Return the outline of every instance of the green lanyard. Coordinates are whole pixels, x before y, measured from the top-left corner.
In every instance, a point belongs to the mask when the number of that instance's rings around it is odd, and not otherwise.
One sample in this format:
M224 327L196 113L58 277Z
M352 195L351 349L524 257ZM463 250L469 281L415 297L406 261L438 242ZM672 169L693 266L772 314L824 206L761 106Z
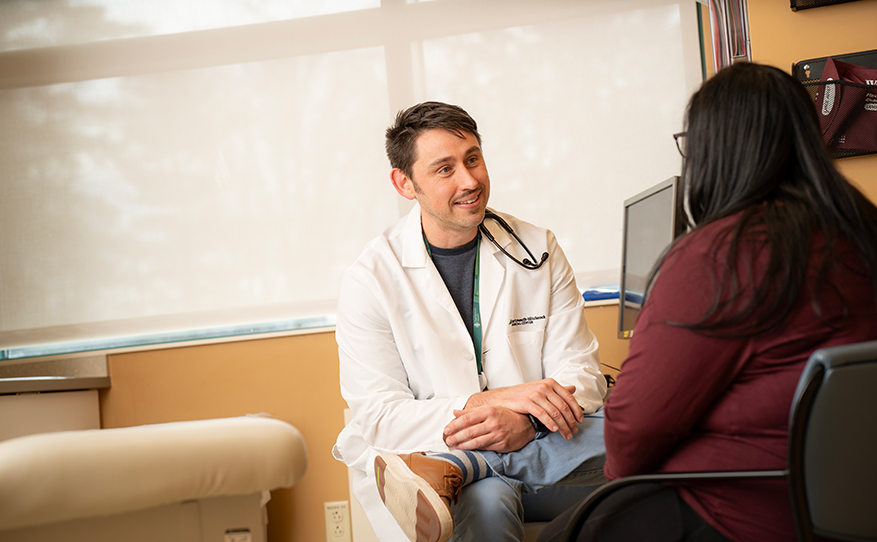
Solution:
M480 261L480 245L481 235L479 230L477 235L476 248L476 253L474 277L473 292L473 341L479 378L483 375L482 356L482 333L480 312L479 289Z
M473 304L472 308L473 314L473 345L474 347L479 380L481 383L483 379L482 352L482 333L480 312L479 289L480 261L480 247L481 235L479 230L476 239L476 252L474 276L473 291ZM425 233L422 234L428 255L432 258L430 245L426 238ZM481 388L485 387L483 383Z

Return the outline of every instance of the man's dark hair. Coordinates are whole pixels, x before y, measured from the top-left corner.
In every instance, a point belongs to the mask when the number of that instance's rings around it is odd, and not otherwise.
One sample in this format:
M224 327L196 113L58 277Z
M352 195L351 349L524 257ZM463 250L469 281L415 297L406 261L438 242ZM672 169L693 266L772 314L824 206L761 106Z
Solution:
M416 140L423 132L433 129L443 129L463 138L467 132L475 136L481 146L481 138L477 130L477 123L461 107L440 102L430 101L418 104L399 112L396 117L393 125L386 130L386 150L391 166L404 172L407 177L412 178L412 167L417 158L416 153Z

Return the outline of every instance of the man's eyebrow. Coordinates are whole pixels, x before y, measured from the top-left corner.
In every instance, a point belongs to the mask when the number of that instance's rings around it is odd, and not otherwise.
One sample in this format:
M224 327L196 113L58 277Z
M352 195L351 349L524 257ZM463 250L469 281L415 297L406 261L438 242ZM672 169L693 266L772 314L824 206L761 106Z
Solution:
M437 167L446 163L450 163L454 161L454 156L447 156L437 159L428 165L428 169L431 170ZM473 145L473 146L466 150L465 155L469 155L475 152L481 152L481 148L477 145Z
M443 157L436 160L429 164L428 169L431 170L435 169L439 166L444 164L453 162L453 157L447 156L448 157Z

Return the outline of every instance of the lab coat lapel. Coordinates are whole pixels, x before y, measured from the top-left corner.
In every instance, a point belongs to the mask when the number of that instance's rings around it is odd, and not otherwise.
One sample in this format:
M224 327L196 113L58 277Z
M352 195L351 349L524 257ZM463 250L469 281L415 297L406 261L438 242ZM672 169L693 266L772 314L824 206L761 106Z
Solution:
M482 235L480 280L479 289L482 325L483 332L486 334L491 325L492 318L498 299L500 290L505 279L506 268L502 259L503 254L486 236ZM494 237L497 243L504 248L510 243L511 238L504 229L491 219L484 223Z
M449 292L437 270L430 260L424 241L421 220L421 210L419 204L415 204L407 218L404 235L402 261L403 268L419 268L418 272L425 279L419 282L434 300L453 316L462 322L457 309Z

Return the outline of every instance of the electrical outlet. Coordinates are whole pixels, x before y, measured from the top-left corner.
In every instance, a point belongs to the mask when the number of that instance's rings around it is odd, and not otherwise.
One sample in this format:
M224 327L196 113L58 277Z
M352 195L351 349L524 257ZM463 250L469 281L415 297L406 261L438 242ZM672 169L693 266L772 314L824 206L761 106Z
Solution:
M324 506L326 530L326 538L327 542L351 542L350 525L350 518L348 501L337 501L333 502L325 502Z

